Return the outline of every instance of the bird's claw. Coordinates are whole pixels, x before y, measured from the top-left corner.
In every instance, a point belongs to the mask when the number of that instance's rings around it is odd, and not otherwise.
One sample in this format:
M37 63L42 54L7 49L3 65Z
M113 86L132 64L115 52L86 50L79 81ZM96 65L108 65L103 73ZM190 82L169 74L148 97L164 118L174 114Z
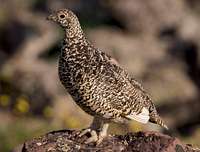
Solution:
M91 132L91 128L86 128L88 129L84 129L84 130L80 132L79 137L81 137L86 134Z

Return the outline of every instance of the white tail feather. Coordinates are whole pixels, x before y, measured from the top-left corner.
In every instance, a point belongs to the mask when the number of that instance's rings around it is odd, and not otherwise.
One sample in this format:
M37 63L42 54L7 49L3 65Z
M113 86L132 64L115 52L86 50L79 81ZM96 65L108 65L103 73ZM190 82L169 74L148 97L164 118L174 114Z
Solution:
M146 124L149 120L150 119L149 115L149 111L145 108L143 108L141 113L137 114L135 113L131 113L131 114L126 116L126 118L133 120L135 120L141 123L142 123Z

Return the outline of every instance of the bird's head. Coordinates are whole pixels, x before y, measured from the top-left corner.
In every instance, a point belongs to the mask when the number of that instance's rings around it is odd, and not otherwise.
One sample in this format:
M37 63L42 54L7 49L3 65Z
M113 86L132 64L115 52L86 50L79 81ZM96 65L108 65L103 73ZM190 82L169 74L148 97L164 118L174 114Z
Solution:
M71 11L67 9L61 9L57 11L55 11L47 17L47 19L53 21L57 23L62 27L65 28L69 28L71 26L76 26L76 24L79 24L78 20L75 14Z

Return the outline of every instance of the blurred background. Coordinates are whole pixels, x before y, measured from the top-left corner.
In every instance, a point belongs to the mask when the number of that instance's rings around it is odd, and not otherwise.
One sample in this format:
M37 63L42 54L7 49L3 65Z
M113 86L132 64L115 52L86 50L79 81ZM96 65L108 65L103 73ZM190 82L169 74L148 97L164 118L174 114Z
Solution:
M149 92L157 107L160 114L169 126L171 135L175 136L188 143L200 146L200 67L200 57L199 53L200 37L200 0L156 0L152 1L144 0L0 0L0 142L0 151L20 151L21 145L26 140L36 137L49 131L63 129L81 129L89 126L92 118L81 110L74 102L62 86L58 78L57 71L57 62L63 36L63 31L55 25L49 22L45 19L49 12L61 8L67 8L73 10L77 15L80 20L83 29L89 39L98 47L104 50L118 60L120 64L130 72L145 88ZM157 126L152 124L144 125L134 122L124 126L115 124L111 124L110 133L122 134L142 130L150 130L163 131Z

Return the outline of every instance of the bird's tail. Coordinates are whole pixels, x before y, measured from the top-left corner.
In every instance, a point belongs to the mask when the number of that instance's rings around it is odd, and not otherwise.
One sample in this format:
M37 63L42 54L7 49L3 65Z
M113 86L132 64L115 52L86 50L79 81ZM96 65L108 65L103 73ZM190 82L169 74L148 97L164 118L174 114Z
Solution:
M150 122L160 125L162 127L163 127L168 130L168 127L167 126L161 118L156 112L156 114L154 113L155 114L150 114Z

